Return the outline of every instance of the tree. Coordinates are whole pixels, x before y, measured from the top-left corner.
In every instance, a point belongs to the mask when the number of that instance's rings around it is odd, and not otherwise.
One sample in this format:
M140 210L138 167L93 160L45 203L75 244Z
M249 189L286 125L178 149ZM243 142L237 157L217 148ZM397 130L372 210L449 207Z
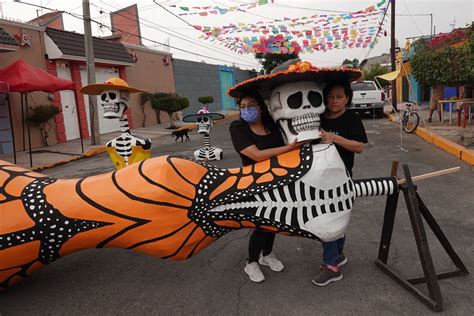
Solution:
M140 93L140 106L143 114L142 127L145 127L146 117L145 106L148 101L151 101L153 94L148 92L144 92ZM157 114L157 120L158 124L162 124L161 123L159 116L159 111Z
M155 112L156 117L158 125L159 124L161 124L161 116L160 109L155 106L154 105L158 99L168 97L172 94L170 93L157 92L152 94L151 95L150 99L152 107Z
M352 60L348 59L344 59L343 63L342 61L342 66L348 67L351 68L358 68L360 64L358 59L356 58Z
M203 106L207 108L207 104L213 103L214 101L213 97L211 96L200 96L202 97L198 97L198 102L199 102L204 105Z
M438 36L430 40L422 38L413 43L414 51L414 55L410 57L410 63L412 68L412 72L418 82L423 86L450 85L460 85L469 83L474 81L474 56L473 45L474 37L471 26L460 33L459 30L451 33Z
M389 72L388 68L384 67L379 64L374 64L367 70L363 70L365 80L370 80L375 81L375 77ZM388 85L389 83L388 81L384 80L379 80L380 84L384 87Z
M168 94L167 96L163 96L163 94L159 93L155 93L151 101L152 102L152 106L155 110L159 110L167 112L170 120L170 129L176 128L173 121L173 113L179 111L183 110L189 106L189 99L185 98L186 97L181 97L176 94Z
M295 59L299 58L297 54L281 54L261 53L257 53L256 52L255 57L262 66L264 73L262 74L270 74L271 71L277 66L288 60Z
M34 126L39 128L40 130L42 141L45 146L48 146L47 138L49 137L49 133L52 127L51 120L55 116L61 113L61 110L55 106L51 104L44 105L39 105L31 109L32 113L26 120Z

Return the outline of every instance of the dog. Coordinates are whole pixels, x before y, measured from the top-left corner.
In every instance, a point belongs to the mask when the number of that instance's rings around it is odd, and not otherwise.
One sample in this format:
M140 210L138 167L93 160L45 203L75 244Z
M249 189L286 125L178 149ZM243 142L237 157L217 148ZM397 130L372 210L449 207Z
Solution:
M172 132L171 136L175 137L175 142L177 142L179 138L180 138L182 143L185 136L186 139L184 140L189 141L190 139L188 135L189 129L185 128L184 128Z

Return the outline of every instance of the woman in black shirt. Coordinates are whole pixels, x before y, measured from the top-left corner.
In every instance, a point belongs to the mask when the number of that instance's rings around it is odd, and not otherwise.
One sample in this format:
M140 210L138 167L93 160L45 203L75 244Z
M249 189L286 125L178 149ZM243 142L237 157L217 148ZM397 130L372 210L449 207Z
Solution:
M304 144L295 142L285 146L281 133L268 112L263 100L259 94L246 94L241 97L239 101L240 113L240 119L231 123L230 130L232 141L235 149L241 157L243 166L251 165L297 148ZM272 254L272 249L275 237L274 233L256 229L252 232L249 242L249 256L244 270L253 282L263 282L265 278L259 267L258 263L268 266L274 271L278 272L284 270L284 265Z

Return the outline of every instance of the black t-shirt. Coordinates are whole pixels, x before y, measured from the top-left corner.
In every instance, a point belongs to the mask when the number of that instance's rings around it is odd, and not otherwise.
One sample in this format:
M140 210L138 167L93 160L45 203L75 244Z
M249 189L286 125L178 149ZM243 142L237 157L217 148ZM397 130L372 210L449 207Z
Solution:
M235 149L239 154L241 158L243 166L251 165L257 162L239 152L252 145L254 145L261 150L283 146L285 145L281 134L277 129L269 130L270 134L266 135L258 135L253 132L250 128L247 122L246 122L241 119L233 121L230 126L230 132L233 145Z
M328 119L323 114L321 122L321 128L327 132L331 132L338 135L350 140L353 140L364 143L367 143L368 141L363 124L359 116L351 111L347 110L339 117L334 119ZM335 145L347 169L352 177L352 170L354 163L354 157L355 153L348 150L338 145Z

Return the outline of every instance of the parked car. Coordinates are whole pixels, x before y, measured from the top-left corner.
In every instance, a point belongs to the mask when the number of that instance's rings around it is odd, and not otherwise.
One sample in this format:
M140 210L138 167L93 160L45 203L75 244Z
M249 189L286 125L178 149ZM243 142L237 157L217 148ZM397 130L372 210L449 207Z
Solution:
M358 113L362 113L369 112L373 115L377 117L383 117L383 110L385 99L385 95L384 91L378 88L374 81L359 81L351 83L351 85L353 92L353 98L351 103L349 109Z

